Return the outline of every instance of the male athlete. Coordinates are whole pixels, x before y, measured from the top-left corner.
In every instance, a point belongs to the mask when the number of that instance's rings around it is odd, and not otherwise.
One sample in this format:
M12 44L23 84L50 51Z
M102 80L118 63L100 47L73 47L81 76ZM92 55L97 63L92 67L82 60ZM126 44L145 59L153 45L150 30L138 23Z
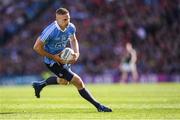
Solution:
M113 111L109 108L101 104L95 100L85 87L84 83L81 79L76 73L72 72L69 65L65 64L65 61L59 57L59 53L64 49L69 41L70 41L71 48L74 50L73 59L67 64L72 64L76 62L79 56L79 47L78 42L75 35L76 29L74 25L70 22L70 18L69 11L64 8L60 8L56 10L56 20L45 28L41 34L37 39L34 45L34 50L40 55L44 57L44 62L50 71L52 71L57 77L52 76L47 79L47 80L38 82L40 81L33 82L33 87L35 91L35 96L40 99L40 93L43 88L48 85L60 84L65 85L69 84L70 83L74 85L78 90L79 94L85 99L95 106L97 108L98 112L111 112Z
M137 82L138 76L138 74L136 66L137 57L135 49L133 48L131 43L127 42L129 43L126 43L126 51L124 52L125 54L123 58L122 62L120 66L120 70L122 71L122 76L120 81L121 83L125 83L128 77L128 73L131 72L132 74L132 78L133 82Z

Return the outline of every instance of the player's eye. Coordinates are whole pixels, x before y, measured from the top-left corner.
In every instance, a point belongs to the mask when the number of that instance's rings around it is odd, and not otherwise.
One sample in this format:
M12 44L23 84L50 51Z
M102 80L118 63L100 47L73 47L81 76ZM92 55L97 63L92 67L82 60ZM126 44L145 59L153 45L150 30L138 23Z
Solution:
M64 21L68 21L70 19L64 19Z

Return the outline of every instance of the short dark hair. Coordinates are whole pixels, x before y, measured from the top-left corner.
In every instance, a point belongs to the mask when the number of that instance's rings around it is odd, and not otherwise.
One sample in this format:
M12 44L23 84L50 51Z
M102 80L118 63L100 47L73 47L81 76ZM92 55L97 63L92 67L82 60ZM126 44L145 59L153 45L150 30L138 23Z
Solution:
M56 14L63 15L64 15L68 13L70 12L65 8L59 8L56 10Z

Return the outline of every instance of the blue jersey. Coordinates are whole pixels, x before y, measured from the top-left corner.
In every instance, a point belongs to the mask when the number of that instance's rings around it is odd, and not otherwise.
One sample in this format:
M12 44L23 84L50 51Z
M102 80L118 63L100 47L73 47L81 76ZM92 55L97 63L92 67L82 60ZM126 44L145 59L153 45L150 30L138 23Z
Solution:
M40 40L45 43L44 49L49 53L55 55L53 54L57 54L59 53L65 48L67 44L70 39L70 37L74 34L76 30L75 26L71 23L69 23L69 24L65 30L63 31L59 26L57 23L57 21L54 21L54 22L47 26L43 31L40 36ZM44 62L48 64L54 64L55 62L55 61L47 57L44 57Z

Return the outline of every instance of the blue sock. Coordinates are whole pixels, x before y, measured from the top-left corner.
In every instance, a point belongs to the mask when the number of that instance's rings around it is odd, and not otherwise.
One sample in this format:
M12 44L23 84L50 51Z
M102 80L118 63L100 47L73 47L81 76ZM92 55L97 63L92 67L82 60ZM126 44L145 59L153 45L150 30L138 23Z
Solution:
M46 85L53 85L58 84L57 81L57 77L53 76L51 77L50 77L45 81Z
M91 103L97 108L100 106L100 103L97 102L89 92L89 91L84 88L80 90L79 89L79 94L85 99Z
M47 85L53 85L58 84L57 81L57 77L50 77L46 80L39 81L40 84L42 88L46 86Z

